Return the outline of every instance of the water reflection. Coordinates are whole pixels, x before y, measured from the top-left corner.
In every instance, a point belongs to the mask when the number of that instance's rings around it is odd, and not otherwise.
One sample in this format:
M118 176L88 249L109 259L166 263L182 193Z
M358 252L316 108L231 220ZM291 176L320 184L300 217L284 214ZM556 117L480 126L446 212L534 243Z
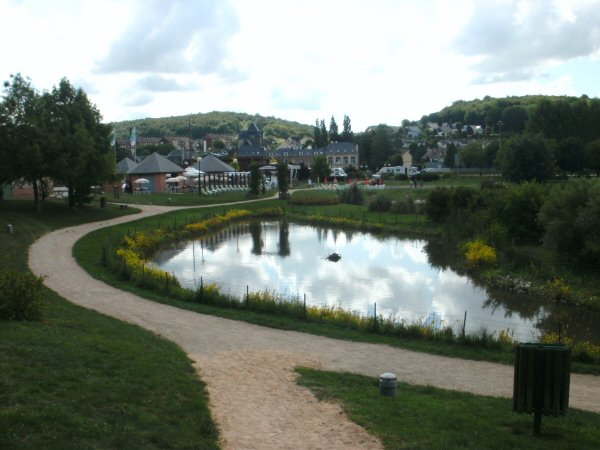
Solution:
M357 232L350 233L330 228L308 226L280 221L254 222L235 224L199 241L180 243L164 251L155 259L155 263L163 269L176 275L184 286L194 289L202 276L204 282L216 282L223 291L241 297L248 287L252 290L266 290L290 296L306 297L309 304L341 306L364 314L371 313L376 302L378 314L397 316L408 321L424 320L453 325L460 329L467 310L467 331L476 331L482 326L491 331L511 330L518 339L525 341L534 340L537 335L536 325L544 329L553 323L554 309L546 310L537 303L528 299L490 294L463 275L452 271L450 253L439 243L379 236ZM326 255L338 252L343 258L337 263L326 260Z

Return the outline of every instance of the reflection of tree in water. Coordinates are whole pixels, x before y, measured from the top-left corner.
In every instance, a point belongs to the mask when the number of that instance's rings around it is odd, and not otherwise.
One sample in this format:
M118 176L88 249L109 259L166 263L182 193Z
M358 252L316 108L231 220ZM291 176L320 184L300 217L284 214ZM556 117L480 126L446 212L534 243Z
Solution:
M424 249L426 252L428 259L428 263L433 267L440 270L445 270L450 269L455 262L456 256L456 251L455 246L441 240L430 240L425 244Z
M251 253L257 255L261 255L264 247L264 242L262 239L262 226L261 222L257 221L253 221L249 223L249 231L251 236L252 242L252 246Z
M289 224L287 220L284 220L279 223L279 242L278 246L279 250L279 255L284 257L290 255L291 251L289 239Z
M500 306L505 307L507 317L514 312L518 313L520 317L532 320L537 320L536 327L541 333L559 333L563 336L568 336L577 340L587 340L600 345L600 329L597 325L600 321L600 313L585 308L548 301L523 294L500 290L488 290L489 297L484 304L484 307L496 308Z

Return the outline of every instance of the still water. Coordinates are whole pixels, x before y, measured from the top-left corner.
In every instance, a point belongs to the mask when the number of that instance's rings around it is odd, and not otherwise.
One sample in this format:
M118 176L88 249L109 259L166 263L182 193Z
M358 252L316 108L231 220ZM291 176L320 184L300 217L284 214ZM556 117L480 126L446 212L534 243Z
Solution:
M444 264L443 257L436 256L436 247L424 240L404 239L393 237L381 237L361 232L351 232L279 221L256 221L251 223L236 224L201 240L181 242L161 252L153 261L158 267L175 275L184 287L196 289L200 283L217 283L223 292L242 297L248 288L252 291L266 291L306 300L307 304L337 306L356 311L364 315L380 314L384 316L395 315L398 319L448 325L459 331L466 322L466 333L479 331L483 326L489 331L509 330L515 338L525 342L537 339L540 328L554 330L553 311L546 309L532 300L490 295L486 290L475 285L468 277L455 273ZM336 263L326 258L335 252L342 257Z

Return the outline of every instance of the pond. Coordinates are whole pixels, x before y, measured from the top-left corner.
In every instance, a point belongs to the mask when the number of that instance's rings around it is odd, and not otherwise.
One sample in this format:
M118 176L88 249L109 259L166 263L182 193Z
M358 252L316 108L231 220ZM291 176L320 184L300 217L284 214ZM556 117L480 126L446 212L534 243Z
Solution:
M254 221L234 224L201 240L176 243L155 257L153 263L163 270L174 274L185 288L196 289L202 283L216 283L223 292L242 298L246 291L267 291L290 298L306 299L307 304L336 306L356 311L364 315L393 315L400 320L449 325L459 332L464 325L467 333L477 332L483 327L491 332L507 331L519 341L534 341L542 330L577 333L576 337L599 341L595 325L600 317L575 308L558 305L542 306L541 302L504 293L490 293L467 277L451 270L439 245L434 242L346 231L280 221ZM342 257L337 262L326 257L335 253Z

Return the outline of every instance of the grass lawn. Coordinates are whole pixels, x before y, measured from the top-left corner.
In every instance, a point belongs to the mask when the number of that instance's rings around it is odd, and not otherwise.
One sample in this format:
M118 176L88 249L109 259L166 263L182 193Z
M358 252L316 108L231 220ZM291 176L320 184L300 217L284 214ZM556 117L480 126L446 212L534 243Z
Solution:
M44 319L40 322L0 321L0 449L59 448L217 448L218 433L210 415L205 389L184 352L174 344L140 328L73 305L49 290L43 289ZM111 206L101 210L97 205L69 212L64 202L45 202L43 213L33 212L33 201L0 201L0 214L2 229L0 236L0 270L27 271L27 247L43 233L59 228L136 212L130 208L124 210ZM4 232L5 223L13 224L14 234Z
M570 409L566 417L542 417L542 435L533 435L533 415L512 413L512 399L487 397L430 387L416 386L399 383L397 398L384 397L379 394L378 379L352 374L320 371L300 367L298 384L308 387L319 399L337 402L341 404L349 417L383 442L386 449L570 449L576 450L600 448L600 414Z

